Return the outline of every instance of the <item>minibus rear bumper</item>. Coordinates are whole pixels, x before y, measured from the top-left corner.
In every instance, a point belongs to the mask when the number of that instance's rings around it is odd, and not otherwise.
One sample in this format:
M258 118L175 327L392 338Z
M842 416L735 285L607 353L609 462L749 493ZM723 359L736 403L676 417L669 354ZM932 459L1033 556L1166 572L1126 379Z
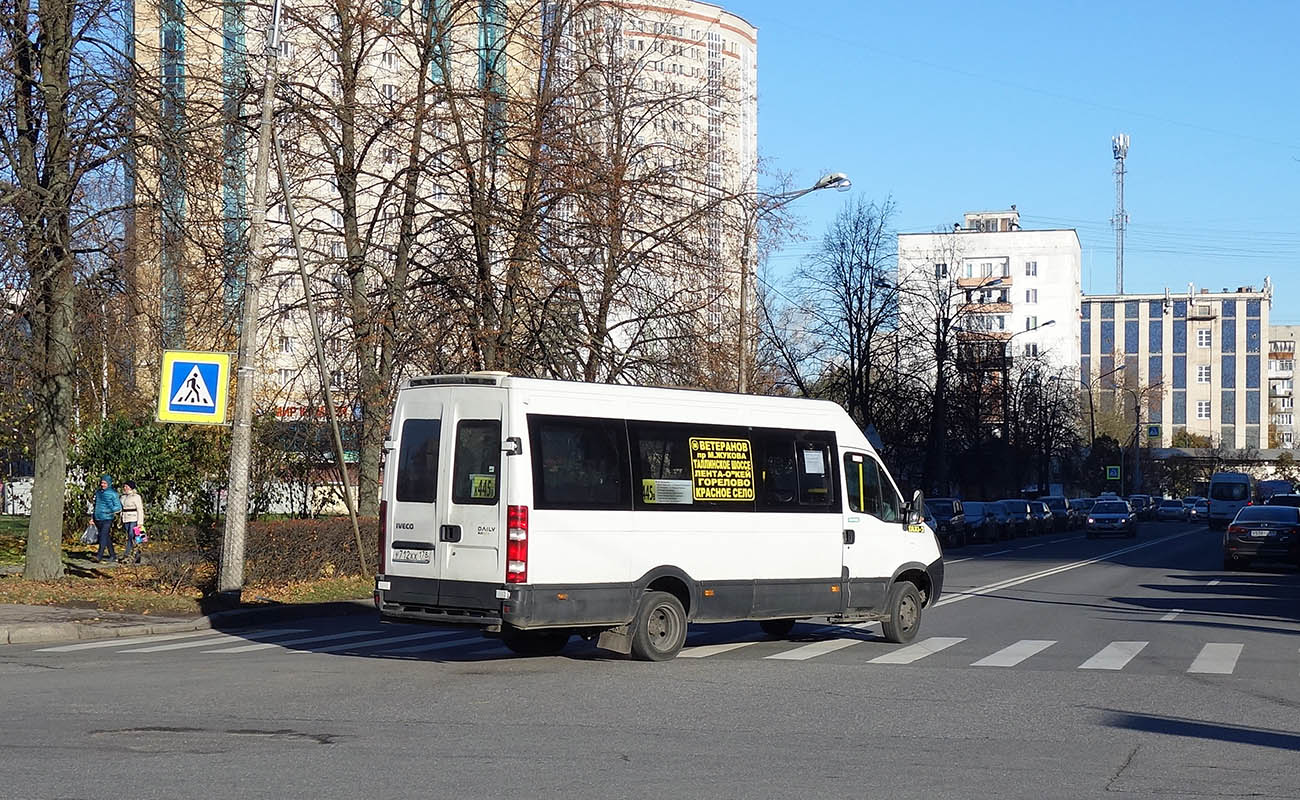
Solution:
M381 575L377 577L375 596L381 618L388 621L419 622L434 624L464 624L485 627L499 626L502 621L502 584L494 584Z

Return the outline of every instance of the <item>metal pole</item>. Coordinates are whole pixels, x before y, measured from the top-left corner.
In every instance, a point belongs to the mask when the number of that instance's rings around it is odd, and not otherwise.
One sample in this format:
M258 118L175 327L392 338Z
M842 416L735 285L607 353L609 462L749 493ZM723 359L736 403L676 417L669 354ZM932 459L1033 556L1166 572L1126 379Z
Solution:
M740 255L740 266L741 270L739 291L737 359L738 361L737 392L743 394L748 392L748 317L747 310L749 287L749 248L752 235L751 230L757 223L758 210L756 207L754 214L748 216L745 224Z
M266 70L260 111L259 138L249 236L249 256L244 286L243 312L239 333L236 407L232 435L226 514L218 581L218 594L228 602L238 603L244 580L244 556L249 494L249 476L255 379L254 354L256 350L260 287L266 263L266 202L270 152L272 144L273 106L276 86L281 2L275 0L266 53Z
M279 136L273 134L273 144L280 186L285 198L285 204L312 334L314 348L330 425L335 453L339 467L345 504L354 534L363 575L369 574L368 562L360 534L355 506L353 502L338 419L331 389L328 370L314 297L312 292L300 241L300 233L294 205L290 193Z

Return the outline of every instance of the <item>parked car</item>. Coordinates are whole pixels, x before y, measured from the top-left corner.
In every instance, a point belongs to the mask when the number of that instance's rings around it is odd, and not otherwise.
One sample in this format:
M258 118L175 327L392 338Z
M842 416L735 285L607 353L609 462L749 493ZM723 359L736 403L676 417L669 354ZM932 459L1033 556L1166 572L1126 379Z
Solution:
M960 500L953 498L930 498L925 501L926 506L932 511L938 526L935 531L940 541L950 547L960 547L966 544L966 526L963 505Z
M1002 538L1002 532L1003 524L995 514L993 509L997 504L984 502L973 501L963 503L967 541L991 542Z
M1232 569L1256 559L1285 560L1300 568L1300 509L1282 505L1244 506L1230 523L1223 537L1223 565L1225 569Z
M1188 518L1188 510L1179 499L1166 499L1161 502L1156 511L1156 519L1159 521L1186 521Z
M1062 531L1073 527L1076 521L1076 514L1072 511L1071 501L1063 496L1051 495L1038 498L1043 502L1046 503L1052 513L1054 521L1054 526L1057 531Z
M1028 536L1036 532L1036 526L1027 501L1020 499L1006 499L998 501L1010 517L1008 528L1009 538Z
M997 535L999 539L1010 539L1013 535L1013 524L1011 515L1008 509L999 501L991 501L983 504L987 512L996 520L997 526Z
M1189 513L1189 521L1201 523L1208 523L1209 519L1209 501L1204 498L1198 498Z
M1042 500L1030 500L1028 503L1036 525L1036 531L1038 535L1042 535L1051 533L1055 530L1056 524L1051 508Z
M1269 497L1265 503L1267 505L1273 505L1295 507L1300 507L1300 494L1287 493L1285 494L1274 494Z
M1135 515L1138 519L1149 519L1153 517L1154 507L1150 496L1143 494L1134 494L1129 497L1129 503Z
M1131 507L1126 501L1118 499L1099 499L1090 511L1086 524L1086 538L1095 538L1104 534L1118 534L1132 538L1136 537L1136 520Z
M1082 497L1071 499L1071 506L1077 513L1077 519L1076 524L1081 527L1085 524L1087 515L1093 506L1097 502L1097 498L1087 497Z

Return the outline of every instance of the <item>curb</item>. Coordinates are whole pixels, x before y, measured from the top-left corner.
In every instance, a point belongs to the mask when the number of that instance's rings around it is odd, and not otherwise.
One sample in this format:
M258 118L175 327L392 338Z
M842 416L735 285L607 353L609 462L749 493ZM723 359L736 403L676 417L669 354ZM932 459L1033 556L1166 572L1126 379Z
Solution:
M61 622L0 626L0 644L30 644L82 640L105 639L206 630L234 630L245 627L299 619L356 615L375 612L372 599L295 605L282 605L215 612L196 619L154 623L122 622L83 623L79 622Z

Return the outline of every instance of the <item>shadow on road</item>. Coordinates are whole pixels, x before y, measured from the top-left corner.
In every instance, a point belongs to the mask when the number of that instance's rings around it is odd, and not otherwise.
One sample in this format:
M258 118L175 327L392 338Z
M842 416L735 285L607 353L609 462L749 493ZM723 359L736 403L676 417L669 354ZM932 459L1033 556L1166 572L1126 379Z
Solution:
M1300 750L1300 733L1264 728L1231 725L1179 717L1149 714L1138 714L1110 709L1096 709L1108 713L1105 724L1111 727L1182 737L1251 745L1294 751Z

